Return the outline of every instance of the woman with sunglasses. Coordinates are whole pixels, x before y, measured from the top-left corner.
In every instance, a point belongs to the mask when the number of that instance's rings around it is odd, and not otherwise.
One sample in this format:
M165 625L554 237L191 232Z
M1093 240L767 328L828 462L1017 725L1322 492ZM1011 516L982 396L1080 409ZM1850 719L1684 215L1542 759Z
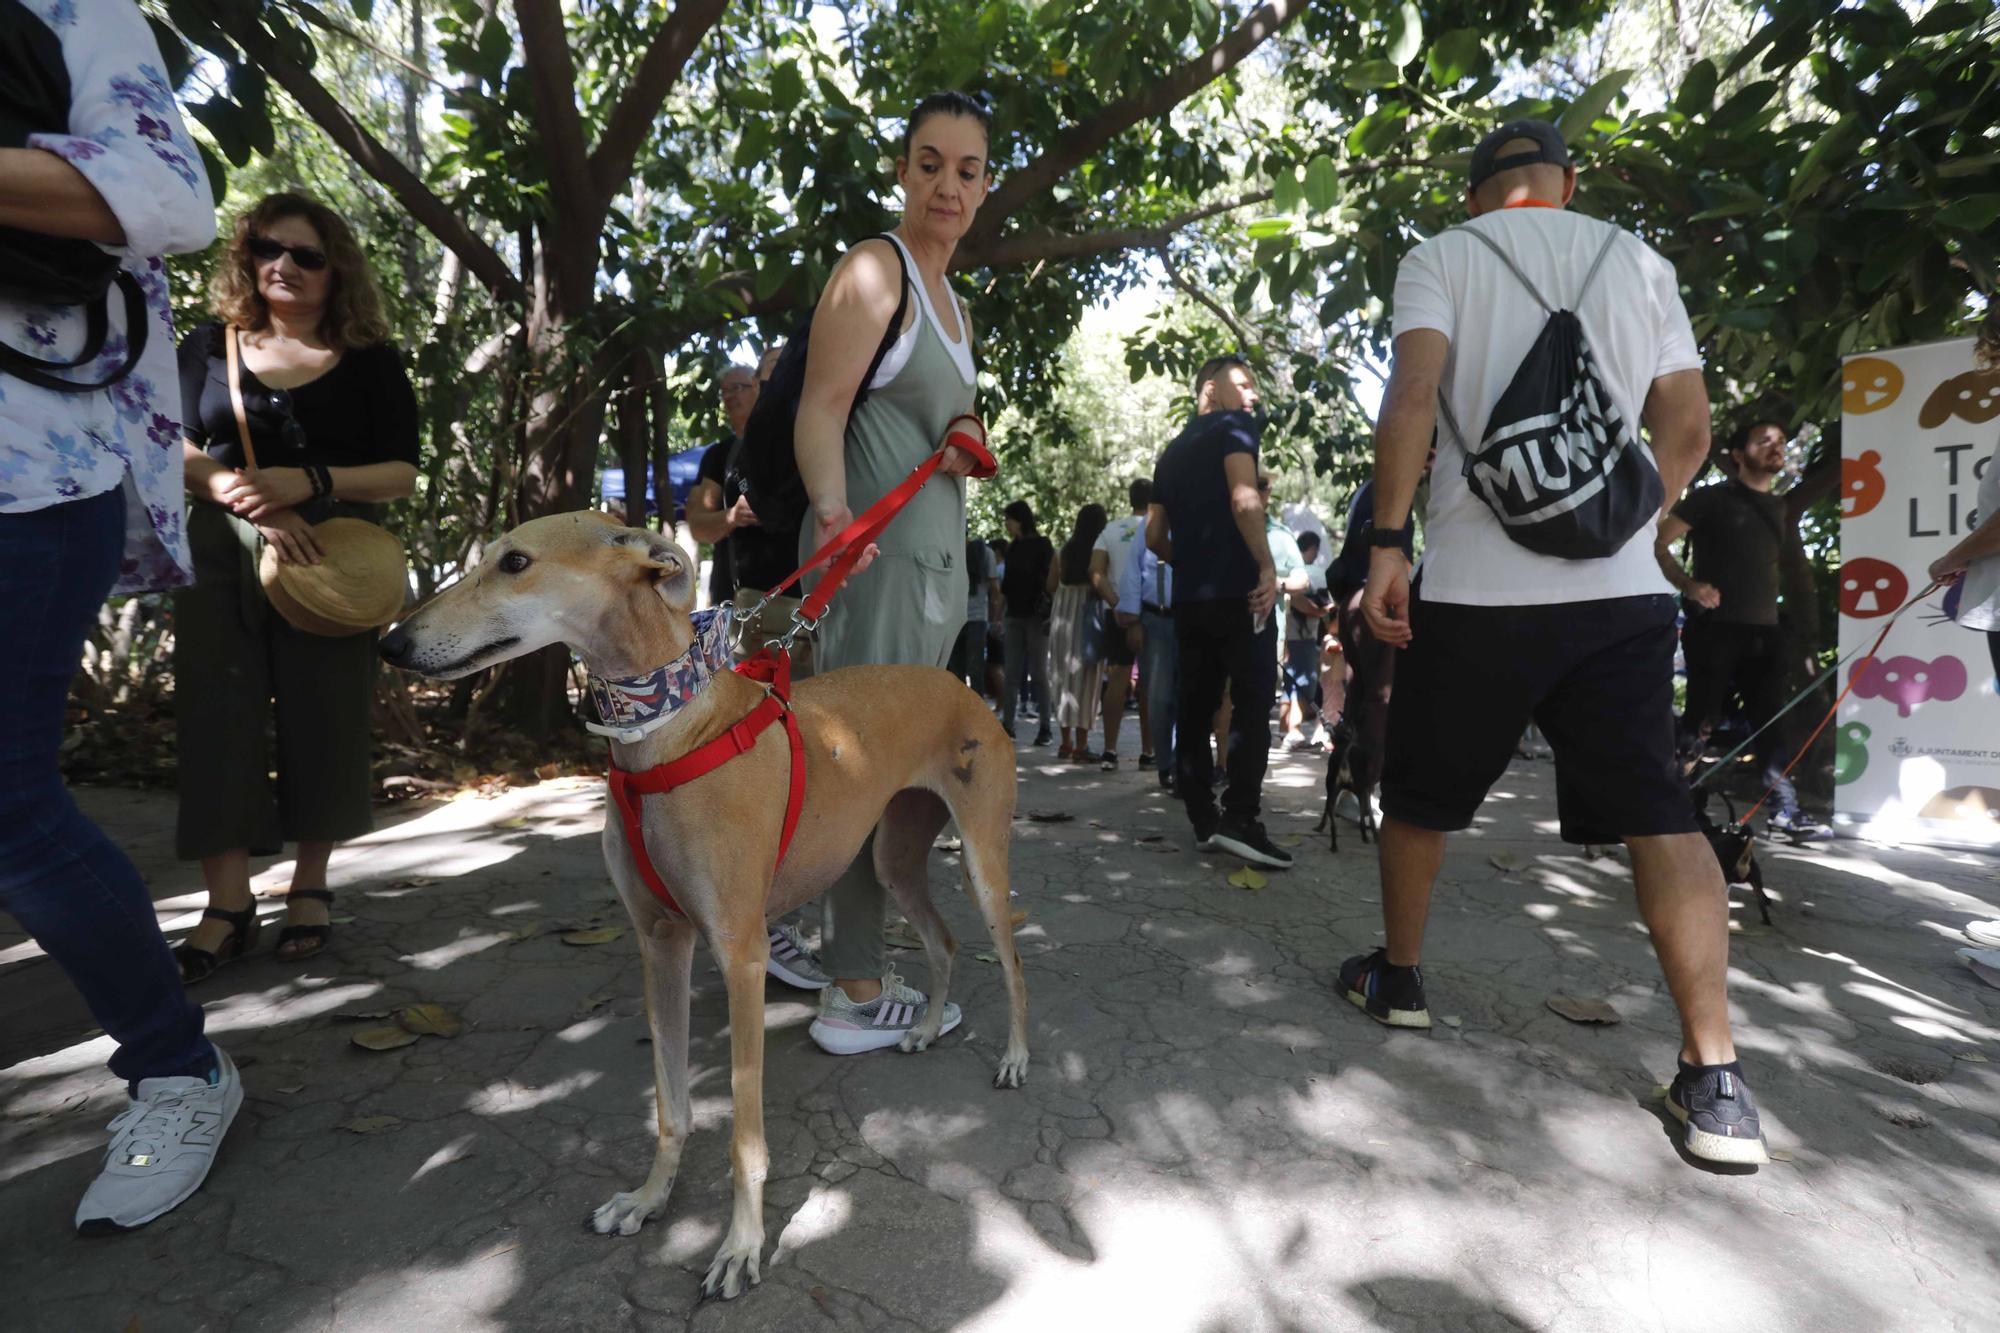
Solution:
M175 595L175 671L180 787L177 853L201 861L210 908L178 954L185 981L199 981L255 943L248 859L298 845L277 957L298 961L322 951L330 932L327 863L335 846L372 828L370 765L376 631L335 638L306 634L278 615L264 595L256 564L266 543L282 562L319 562L311 525L337 515L380 521L384 503L411 495L417 478L418 416L414 391L388 333L377 283L346 221L317 201L286 192L264 198L239 219L211 280L211 303L220 321L195 327L180 347L187 490L194 500L187 523L197 582ZM242 402L255 462L245 459L232 398L227 346L232 329L238 343ZM266 734L275 703L276 783L270 782Z

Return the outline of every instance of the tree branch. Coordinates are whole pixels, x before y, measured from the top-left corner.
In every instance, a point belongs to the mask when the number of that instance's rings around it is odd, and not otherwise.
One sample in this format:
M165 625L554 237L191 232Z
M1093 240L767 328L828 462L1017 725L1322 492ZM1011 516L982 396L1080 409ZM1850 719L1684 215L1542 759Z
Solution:
M604 215L595 205L596 196L578 103L577 76L559 0L515 0L515 9L520 28L522 57L531 84L533 116L550 176L552 217L564 242L557 250L572 252L587 238L594 242Z
M1261 346L1261 340L1253 338L1232 312L1223 307L1204 290L1185 276L1174 261L1167 245L1163 242L1154 247L1154 251L1172 284L1214 314L1235 335L1239 349L1248 350L1253 344Z
M1220 42L1148 87L1143 93L1109 104L1089 119L1069 128L1040 158L1005 178L984 204L971 241L988 242L1010 216L1034 196L1053 185L1121 133L1142 121L1166 114L1209 83L1223 75L1303 12L1310 0L1268 0Z
M721 16L729 0L680 0L639 61L622 96L611 112L598 146L589 154L588 167L594 190L593 201L601 209L606 208L627 177L664 101L677 82L695 48Z
M1264 190L1191 210L1149 226L1066 234L1049 230L1021 232L989 241L975 250L962 243L951 266L956 270L1006 266L1042 260L1076 259L1118 250L1155 249L1188 225L1272 199L1272 191Z
M286 91L329 138L396 199L403 208L463 261L466 267L502 300L525 304L526 289L504 259L472 229L462 217L429 189L396 155L373 137L311 73L285 57L272 36L259 24L231 9L217 6L213 16L245 53Z

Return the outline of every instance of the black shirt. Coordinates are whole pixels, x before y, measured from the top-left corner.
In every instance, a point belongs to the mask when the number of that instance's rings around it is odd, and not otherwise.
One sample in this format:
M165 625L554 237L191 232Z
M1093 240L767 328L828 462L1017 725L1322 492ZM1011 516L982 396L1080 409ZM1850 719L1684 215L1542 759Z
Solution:
M714 605L730 599L735 587L732 564L733 534L727 534L712 545L713 556L709 586L710 604ZM719 494L726 493L726 474L730 453L735 443L735 436L712 442L704 451L698 463L696 485L714 482ZM722 508L727 510L729 502L722 501Z
M1005 615L1010 618L1034 618L1048 615L1051 609L1051 598L1046 587L1046 579L1054 557L1053 547L1047 537L1030 533L1018 539L1009 547L1002 582Z
M1374 482L1372 478L1363 482L1352 497L1346 519L1346 528L1341 549L1329 571L1329 588L1342 603L1355 591L1365 587L1371 563L1371 547L1367 539L1373 528L1373 504ZM1414 562L1414 539L1411 525L1406 522L1400 545L1406 558Z
M779 584L799 565L799 529L779 530L768 526L761 521L732 531L717 551L727 550L731 591L740 586L764 592ZM703 458L701 478L711 479L711 459L715 459L713 478L722 483L722 506L726 510L742 497L741 487L734 484L727 473L739 441L732 435L711 448ZM798 596L801 591L795 586L787 595Z
M1249 412L1233 411L1199 415L1167 446L1156 464L1151 501L1165 508L1174 552L1174 597L1176 604L1245 598L1257 587L1258 563L1242 539L1236 525L1223 459L1240 452L1257 461L1261 428Z
M258 467L294 467L309 464L344 468L391 461L419 463L418 410L413 388L394 345L384 343L345 351L334 366L315 379L289 390L271 390L245 366L241 376L245 410ZM246 466L230 399L222 324L208 322L191 330L178 349L184 433L216 461L229 469Z
M1672 514L1689 525L1693 546L1693 578L1716 586L1722 600L1714 610L1705 612L1687 600L1687 612L1715 622L1768 626L1778 624L1779 566L1786 505L1780 496L1751 489L1733 479L1694 490L1675 506Z

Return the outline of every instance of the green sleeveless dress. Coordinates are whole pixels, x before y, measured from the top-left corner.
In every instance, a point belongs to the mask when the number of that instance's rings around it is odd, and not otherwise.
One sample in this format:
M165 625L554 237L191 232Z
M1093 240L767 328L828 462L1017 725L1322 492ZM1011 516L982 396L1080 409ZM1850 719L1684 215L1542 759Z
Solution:
M963 566L966 532L964 479L937 474L881 535L877 560L843 587L830 609L815 646L815 673L868 664L944 666L965 618L966 584ZM971 369L969 324L961 304L958 321L964 341L958 354L945 339L920 278L905 252L914 288L914 344L906 362L851 415L844 438L849 511L857 516L897 485L937 449L952 418L973 410L976 378ZM872 871L872 834L856 859L827 892L822 917L821 966L834 978L874 978L885 973L884 918L886 893ZM801 561L812 552L812 524L808 516L800 541Z

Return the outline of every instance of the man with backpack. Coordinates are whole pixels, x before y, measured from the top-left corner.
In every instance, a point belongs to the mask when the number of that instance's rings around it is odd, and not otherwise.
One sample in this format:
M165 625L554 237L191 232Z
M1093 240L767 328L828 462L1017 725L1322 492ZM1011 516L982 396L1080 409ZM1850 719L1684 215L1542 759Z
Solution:
M1779 611L1780 566L1786 517L1784 500L1773 493L1773 483L1785 467L1787 430L1775 421L1754 421L1735 430L1724 449L1734 473L1718 483L1696 489L1679 502L1657 530L1656 553L1663 573L1681 593L1685 619L1682 640L1688 671L1687 701L1679 729L1683 754L1697 756L1734 698L1740 694L1749 728L1761 732L1754 743L1761 779L1773 792L1768 832L1800 842L1829 838L1833 830L1800 811L1796 789L1783 770L1793 754L1778 727L1762 730L1778 715L1784 700L1785 661ZM1684 570L1671 548L1685 536L1693 545L1693 575Z
M1672 686L1674 603L1652 552L1662 501L1684 490L1709 450L1710 417L1698 352L1671 265L1632 235L1567 211L1577 178L1558 130L1542 121L1513 121L1486 135L1473 154L1466 203L1471 220L1418 246L1401 262L1394 297L1394 361L1376 430L1377 486L1364 614L1377 637L1401 650L1390 707L1382 788L1381 867L1386 945L1342 964L1338 983L1349 1000L1390 1027L1430 1027L1418 955L1448 832L1467 828L1531 718L1554 746L1561 836L1574 843L1627 843L1639 904L1679 1014L1684 1038L1667 1100L1693 1156L1744 1165L1768 1161L1757 1114L1733 1047L1727 1007L1728 901L1717 863L1697 828L1675 753ZM1403 548L1413 498L1439 424L1420 576L1414 582ZM1637 439L1640 420L1650 431L1650 452Z

